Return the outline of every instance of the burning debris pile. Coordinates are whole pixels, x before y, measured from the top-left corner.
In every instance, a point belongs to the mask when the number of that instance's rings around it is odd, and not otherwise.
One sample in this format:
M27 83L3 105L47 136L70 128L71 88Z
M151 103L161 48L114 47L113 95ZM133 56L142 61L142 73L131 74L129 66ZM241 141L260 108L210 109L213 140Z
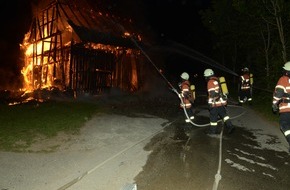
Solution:
M136 48L135 43L141 44L141 36L134 32L132 20L121 20L120 18L99 12L85 0L46 0L37 5L34 9L34 15L30 30L26 34L21 48L24 58L24 66L22 70L23 80L23 92L32 92L38 90L56 90L73 92L74 97L82 93L99 94L108 91L112 87L121 89L127 91L135 91L139 89L142 83L142 69L144 62L140 50Z

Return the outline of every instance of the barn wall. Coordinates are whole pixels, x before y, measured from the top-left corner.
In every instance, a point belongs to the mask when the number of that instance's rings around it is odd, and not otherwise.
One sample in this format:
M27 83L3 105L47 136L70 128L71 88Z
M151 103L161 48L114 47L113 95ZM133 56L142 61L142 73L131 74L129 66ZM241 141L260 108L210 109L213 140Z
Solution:
M69 14L65 16L60 13L65 13L64 5L61 5L52 3L36 15L34 19L29 32L27 33L23 43L24 51L30 49L31 53L25 57L25 63L23 71L25 87L30 90L57 88L61 90L72 90L78 93L89 93L96 94L104 92L113 87L128 91L135 91L139 89L140 74L139 51L118 45L119 40L112 43L115 45L105 44L95 44L89 41L81 41L81 39L69 24L67 21ZM93 40L98 35L94 36L93 30L91 30L90 36ZM77 14L71 13L74 17L77 21ZM106 23L104 19L102 23Z

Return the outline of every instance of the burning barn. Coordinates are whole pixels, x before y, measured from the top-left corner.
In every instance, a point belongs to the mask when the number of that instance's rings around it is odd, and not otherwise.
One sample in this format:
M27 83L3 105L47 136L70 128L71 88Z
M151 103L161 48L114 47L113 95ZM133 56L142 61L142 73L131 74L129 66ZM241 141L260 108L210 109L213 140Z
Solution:
M34 15L30 29L26 34L22 45L21 46L24 56L24 66L22 70L23 79L24 79L23 89L27 91L32 91L44 89L58 89L62 91L71 90L76 95L79 93L99 94L113 87L126 91L137 91L142 83L141 74L142 68L142 55L136 45L141 43L141 36L133 32L131 20L123 20L113 16L99 12L85 0L47 0L38 5L34 9Z

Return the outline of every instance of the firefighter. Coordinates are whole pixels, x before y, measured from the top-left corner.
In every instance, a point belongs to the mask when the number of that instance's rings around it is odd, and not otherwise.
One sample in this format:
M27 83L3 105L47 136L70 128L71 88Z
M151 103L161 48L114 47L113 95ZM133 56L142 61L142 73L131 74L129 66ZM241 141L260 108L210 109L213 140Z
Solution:
M190 89L191 85L189 79L189 74L186 72L184 72L180 75L181 81L179 84L180 89L181 91L179 95L179 96L181 99L180 107L185 110L188 116L188 118L186 117L185 121L186 123L190 123L194 118L193 110L192 109L193 99L192 94Z
M241 105L247 102L248 101L251 106L252 102L252 81L254 80L251 80L252 75L250 75L249 69L246 67L242 69L242 72L239 78L239 90L238 97L239 105Z
M216 77L212 69L206 69L204 72L204 76L207 82L208 102L210 116L210 126L208 131L206 132L209 134L218 134L218 132L217 127L219 118L223 120L225 126L226 132L231 135L234 131L235 127L233 126L227 113L226 107L227 103L227 97L223 94L221 85L218 77Z
M290 101L290 62L286 62L283 67L283 74L279 79L276 85L273 93L272 110L275 113L279 112L279 120L280 128L284 135L289 145L289 153L290 151Z

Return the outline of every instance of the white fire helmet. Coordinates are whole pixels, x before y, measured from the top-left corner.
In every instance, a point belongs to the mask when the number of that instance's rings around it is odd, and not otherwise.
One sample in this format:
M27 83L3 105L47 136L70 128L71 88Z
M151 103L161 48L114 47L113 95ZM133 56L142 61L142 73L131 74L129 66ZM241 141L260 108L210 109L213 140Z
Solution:
M244 67L243 70L244 72L248 72L250 70L246 67Z
M207 77L215 75L214 74L213 70L211 69L206 69L204 72L204 77Z
M189 78L189 77L188 73L184 72L179 76L183 79L186 80L190 79Z
M284 65L283 69L287 71L290 71L290 60L288 63L287 61Z

